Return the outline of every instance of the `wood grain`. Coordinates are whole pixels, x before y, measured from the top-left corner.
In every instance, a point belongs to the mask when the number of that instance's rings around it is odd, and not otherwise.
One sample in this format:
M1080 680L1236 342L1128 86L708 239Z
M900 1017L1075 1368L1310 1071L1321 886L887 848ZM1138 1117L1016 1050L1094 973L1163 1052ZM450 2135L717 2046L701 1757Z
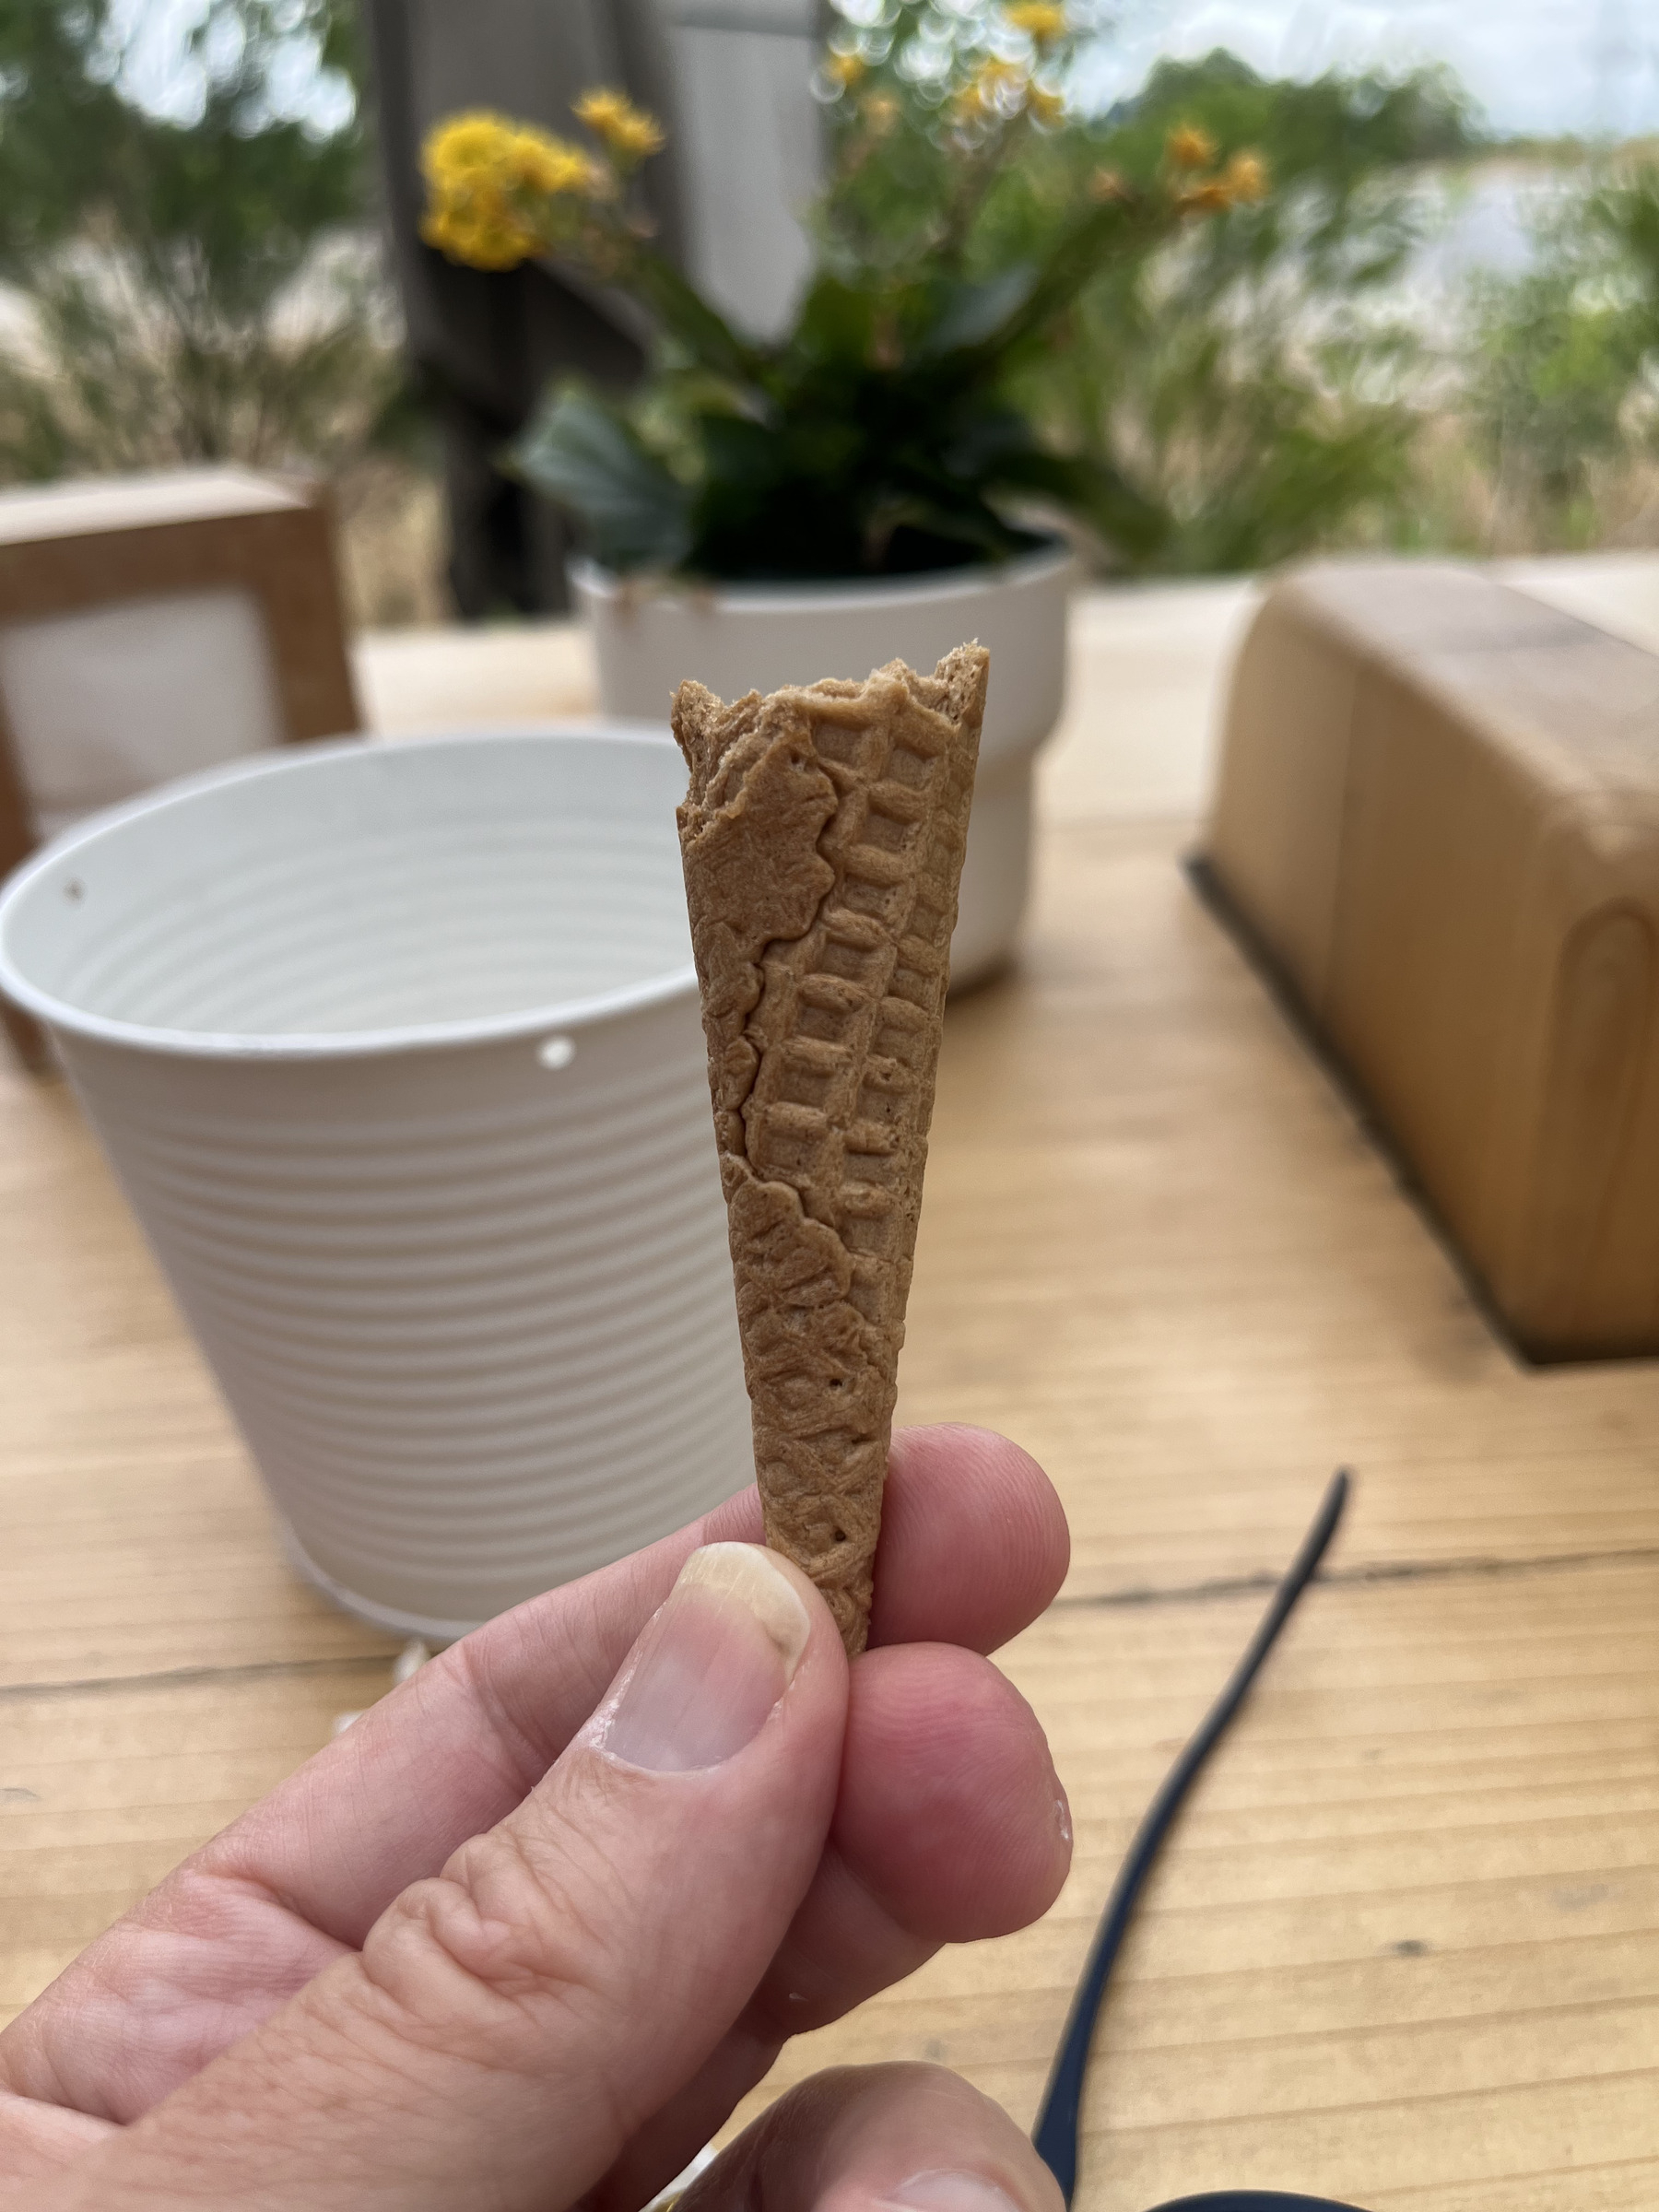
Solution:
M1355 1120L1182 877L1181 825L1051 828L1024 970L950 1013L901 1389L902 1418L987 1420L1043 1456L1072 1516L1076 1563L1062 1600L1005 1658L1049 1730L1075 1811L1077 1864L1056 1910L1022 1936L944 1955L908 1983L792 2050L756 2100L822 2063L924 2055L955 2064L1029 2123L1094 1919L1142 1806L1242 1644L1334 1463L1355 1467L1358 1496L1339 1548L1176 1836L1126 1957L1089 2082L1083 2206L1123 2212L1223 2183L1330 2190L1383 2212L1633 2212L1659 2202L1659 1375L1652 1363L1524 1371L1494 1337ZM331 1717L384 1685L390 1647L325 1609L282 1569L252 1474L71 1105L62 1092L0 1071L0 2007L14 2008L176 1858L326 1738Z

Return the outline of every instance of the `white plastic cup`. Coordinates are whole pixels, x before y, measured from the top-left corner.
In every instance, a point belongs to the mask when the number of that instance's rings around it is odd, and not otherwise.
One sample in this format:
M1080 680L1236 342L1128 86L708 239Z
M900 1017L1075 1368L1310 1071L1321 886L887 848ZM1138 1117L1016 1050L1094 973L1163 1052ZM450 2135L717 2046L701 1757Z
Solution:
M44 1023L257 1462L297 1566L341 1604L376 1624L440 1641L655 1538L742 1487L753 1471L748 1416L674 818L684 767L665 735L611 727L313 745L211 771L79 825L35 856L0 895L0 986Z

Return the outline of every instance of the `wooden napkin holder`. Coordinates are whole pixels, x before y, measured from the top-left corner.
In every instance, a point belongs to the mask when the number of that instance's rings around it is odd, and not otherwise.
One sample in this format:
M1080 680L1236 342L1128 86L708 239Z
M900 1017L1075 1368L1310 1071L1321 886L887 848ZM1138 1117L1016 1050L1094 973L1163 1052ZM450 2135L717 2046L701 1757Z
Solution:
M1273 588L1243 646L1227 713L1218 790L1204 857L1206 873L1355 1088L1518 1348L1535 1360L1659 1353L1659 657L1469 570L1441 563L1323 564Z
M134 795L158 782L273 745L348 733L359 727L326 506L311 488L228 467L83 482L0 493L0 878L50 833L82 813ZM40 1065L44 1046L36 1024L0 1001L7 1030L27 1063Z

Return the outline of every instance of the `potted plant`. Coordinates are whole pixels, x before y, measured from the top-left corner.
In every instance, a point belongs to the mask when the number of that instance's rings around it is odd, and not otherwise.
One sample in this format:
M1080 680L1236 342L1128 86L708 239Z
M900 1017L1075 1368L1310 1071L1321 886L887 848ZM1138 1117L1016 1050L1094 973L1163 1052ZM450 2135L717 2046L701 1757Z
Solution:
M830 175L814 218L818 261L787 334L764 344L735 330L653 245L629 188L636 169L664 144L660 126L618 94L598 89L576 103L584 146L477 112L442 122L427 140L428 241L476 267L552 254L640 300L660 333L654 372L625 406L568 382L552 393L515 451L523 474L575 518L589 553L572 575L596 639L602 703L609 713L661 716L675 683L693 676L726 696L905 659L923 667L969 636L991 648L994 674L952 962L957 982L986 974L1010 952L1027 894L1033 758L1063 706L1069 547L1053 522L1069 518L1116 545L1146 545L1162 519L1100 460L1059 453L1008 396L1012 378L1036 349L1054 344L1077 294L1112 256L1143 253L1196 213L1261 195L1261 164L1244 154L1218 168L1214 145L1194 130L1173 132L1150 174L1135 178L1098 167L1053 214L1039 257L1011 261L998 251L997 199L1038 136L1061 126L1075 37L1053 0L1014 0L988 14L947 16L922 0L896 0L865 29L845 23L826 51L818 84L830 107Z

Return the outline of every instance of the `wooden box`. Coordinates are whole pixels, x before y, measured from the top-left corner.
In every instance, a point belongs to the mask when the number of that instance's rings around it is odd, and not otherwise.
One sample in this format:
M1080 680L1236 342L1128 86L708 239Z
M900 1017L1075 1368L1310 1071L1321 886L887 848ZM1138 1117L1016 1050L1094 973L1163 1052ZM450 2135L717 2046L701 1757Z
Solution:
M1219 784L1205 856L1208 874L1359 1089L1522 1351L1539 1359L1659 1352L1659 658L1468 570L1443 563L1316 566L1278 584L1265 601L1242 651L1228 710Z
M350 676L327 510L301 488L227 467L74 483L0 493L0 877L48 836L82 814L134 795L157 782L272 746L356 730L359 720ZM7 1018L16 1041L33 1058L40 1040L14 1013Z

